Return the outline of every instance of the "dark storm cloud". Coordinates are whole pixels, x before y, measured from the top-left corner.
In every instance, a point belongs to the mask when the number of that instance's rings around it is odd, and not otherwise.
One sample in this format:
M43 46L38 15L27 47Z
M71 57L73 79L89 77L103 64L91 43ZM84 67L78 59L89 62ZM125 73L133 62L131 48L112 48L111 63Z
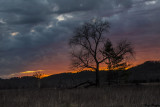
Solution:
M87 11L92 10L100 6L100 5L103 0L76 0L78 1L72 0L66 0L68 1L62 0L47 0L51 3L54 3L56 7L52 8L55 9L56 14L57 13L67 13L81 11Z
M149 35L159 35L160 21L159 22L160 16L159 12L160 5L160 1L156 0L77 0L79 1L71 0L1 0L0 3L0 74L2 78L5 75L13 74L27 70L31 66L33 66L34 61L39 60L41 64L41 62L45 60L50 60L50 64L59 54L66 55L68 51L67 48L67 42L69 38L72 34L74 28L80 25L84 22L90 19L98 17L102 17L108 20L111 24L110 37L118 39L122 37L118 36L126 35L124 36L130 38L134 41L138 38L140 38L137 43L142 43L146 44L147 42L151 45L156 46L159 44L154 40L159 38L155 36L153 40L149 41L147 38ZM45 58L51 56L52 54L52 58ZM63 60L61 57L59 60Z

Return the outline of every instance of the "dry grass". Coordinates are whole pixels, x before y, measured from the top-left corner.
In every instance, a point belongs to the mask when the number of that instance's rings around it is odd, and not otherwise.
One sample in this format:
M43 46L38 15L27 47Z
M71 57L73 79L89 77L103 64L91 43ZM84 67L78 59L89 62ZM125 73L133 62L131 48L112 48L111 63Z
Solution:
M111 86L113 87L104 88L100 88L80 89L65 90L45 89L34 89L14 90L0 90L0 107L145 107L144 104L160 104L160 86Z

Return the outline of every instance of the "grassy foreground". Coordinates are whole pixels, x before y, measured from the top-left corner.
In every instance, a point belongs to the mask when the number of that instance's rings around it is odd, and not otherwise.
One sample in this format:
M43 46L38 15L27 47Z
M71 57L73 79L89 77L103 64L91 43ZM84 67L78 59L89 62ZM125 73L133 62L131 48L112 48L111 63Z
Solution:
M6 90L0 90L0 107L148 107L144 105L147 104L149 105L154 104L160 104L160 86L152 86L149 85L145 86L115 86L103 88L99 88L79 89L62 90L54 89L36 89Z

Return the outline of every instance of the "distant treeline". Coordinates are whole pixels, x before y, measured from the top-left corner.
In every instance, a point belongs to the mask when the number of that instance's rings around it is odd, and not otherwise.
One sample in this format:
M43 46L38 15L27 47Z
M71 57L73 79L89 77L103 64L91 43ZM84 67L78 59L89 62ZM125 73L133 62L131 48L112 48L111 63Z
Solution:
M81 71L83 72L73 73L65 73L53 75L40 79L37 78L32 76L28 77L29 76L18 78L19 77L15 77L10 79L0 79L0 89L10 89L29 88L69 88L81 83L88 81L95 83L95 72L89 71ZM139 83L156 82L160 82L160 62L156 61L148 61L142 64L125 71L101 71L100 74L100 82L102 86L105 85L119 84L134 83Z
M69 88L74 86L80 83L87 82L85 81L93 82L94 84L95 80L95 72L89 71L81 71L83 72L75 73L64 73L60 74L52 75L51 76L40 79L39 79L35 77L30 76L22 77L21 78L17 77L9 79L0 79L0 89L11 89L28 88ZM123 73L124 75L124 72L122 71L106 72L108 71L101 71L100 73L100 77L101 77L100 81L102 85L108 81L112 82L115 81L119 81L118 78ZM126 81L127 81L128 78L126 77L122 79Z
M87 80L94 81L95 77L95 76L94 72L88 71L82 71L84 72L74 73L64 73L60 74L52 75L51 76L40 79L37 78L32 76L27 76L19 78L20 77L16 77L9 79L0 79L0 89L11 89L28 88L66 88L71 87L75 85L80 82L83 82Z

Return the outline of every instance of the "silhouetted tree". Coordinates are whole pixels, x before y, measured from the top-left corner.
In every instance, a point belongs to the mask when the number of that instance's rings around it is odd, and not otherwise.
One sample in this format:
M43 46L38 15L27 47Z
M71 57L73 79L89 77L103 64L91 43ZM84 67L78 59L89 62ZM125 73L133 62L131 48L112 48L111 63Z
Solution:
M104 34L107 33L110 27L108 22L100 19L95 19L97 20L92 20L91 22L87 22L83 24L83 25L79 27L75 30L74 35L70 40L70 45L72 48L72 67L75 68L82 68L80 69L88 68L93 70L96 71L96 86L98 86L100 85L99 76L99 65L104 62L107 58L103 55L102 50L104 46L105 41Z
M39 89L41 86L41 80L40 79L42 78L43 74L40 72L36 72L33 74L34 75L32 76L37 78L37 83Z
M130 65L128 64L127 63L127 59L134 56L134 52L135 53L131 43L125 40L120 41L115 48L109 39L108 39L105 44L104 49L102 53L103 53L104 57L108 57L107 58L105 61L105 63L106 63L109 70L124 70Z
M39 72L35 72L33 75L33 77L35 77L39 79L41 79L43 75L43 74Z
M133 58L134 54L134 50L130 42L129 42L125 40L119 42L115 48L109 39L108 39L105 44L103 52L102 52L105 57L107 57L107 60L106 58L105 62L107 65L107 67L109 71L107 76L107 80L109 83L110 85L110 82L114 80L117 84L118 83L120 78L122 77L120 76L126 76L127 73L123 72L122 71L119 75L119 71L124 70L130 65L127 63L127 59L132 56Z

